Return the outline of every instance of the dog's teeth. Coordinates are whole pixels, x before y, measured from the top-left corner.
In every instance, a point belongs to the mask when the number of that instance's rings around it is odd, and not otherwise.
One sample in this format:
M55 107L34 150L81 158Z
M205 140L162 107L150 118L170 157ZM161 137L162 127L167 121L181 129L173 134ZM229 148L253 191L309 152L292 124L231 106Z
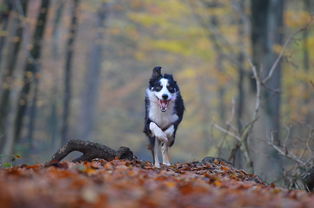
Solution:
M159 100L159 103L161 111L164 112L167 110L168 104L171 103L167 100Z

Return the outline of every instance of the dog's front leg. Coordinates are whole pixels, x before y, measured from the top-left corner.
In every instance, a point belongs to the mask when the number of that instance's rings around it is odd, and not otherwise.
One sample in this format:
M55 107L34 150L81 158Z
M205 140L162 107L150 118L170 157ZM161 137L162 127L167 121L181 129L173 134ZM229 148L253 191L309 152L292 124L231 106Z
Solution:
M149 126L150 129L153 135L154 136L160 141L164 143L168 142L167 135L153 122L151 122Z
M156 137L155 136L154 149L154 166L158 168L160 168L159 158L158 157L158 153L160 150L160 143Z
M158 153L160 150L160 142L165 143L169 142L168 141L166 134L153 122L151 122L149 126L150 129L152 133L155 138L154 145L154 165L155 167L160 168L160 165L158 157Z
M161 148L161 150L163 162L164 165L169 166L171 165L169 160L168 149L168 144L166 143L162 143Z
M174 131L174 127L172 124L170 127L166 129L164 133L166 134L168 141L167 143L163 143L161 147L162 158L163 160L163 164L168 166L172 165L170 163L168 151L169 147L168 146L168 142L171 142L174 138L173 139Z

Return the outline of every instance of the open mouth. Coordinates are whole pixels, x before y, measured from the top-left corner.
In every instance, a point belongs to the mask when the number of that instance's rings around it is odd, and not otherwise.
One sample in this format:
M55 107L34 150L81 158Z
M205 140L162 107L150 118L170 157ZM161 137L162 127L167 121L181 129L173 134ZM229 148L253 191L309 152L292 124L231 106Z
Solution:
M167 111L168 106L170 102L170 100L161 100L159 99L160 110L163 112Z

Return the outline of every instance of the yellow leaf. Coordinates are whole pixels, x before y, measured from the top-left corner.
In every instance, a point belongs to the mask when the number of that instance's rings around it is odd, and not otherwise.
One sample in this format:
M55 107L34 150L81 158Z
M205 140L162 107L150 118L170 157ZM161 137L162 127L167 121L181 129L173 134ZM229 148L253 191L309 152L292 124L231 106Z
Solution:
M166 181L165 184L168 188L172 188L176 187L176 183L172 181Z

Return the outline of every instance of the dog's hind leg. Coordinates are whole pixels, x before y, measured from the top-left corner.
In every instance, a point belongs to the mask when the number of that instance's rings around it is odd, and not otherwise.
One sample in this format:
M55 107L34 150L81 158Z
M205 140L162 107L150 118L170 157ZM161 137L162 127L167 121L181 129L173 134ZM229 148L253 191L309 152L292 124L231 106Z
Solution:
M162 157L163 161L163 164L169 166L171 165L169 159L168 151L168 147L167 143L162 143L161 148Z
M155 141L153 151L154 165L155 167L160 168L160 164L159 162L158 155L159 147L160 147L158 139L155 138Z

